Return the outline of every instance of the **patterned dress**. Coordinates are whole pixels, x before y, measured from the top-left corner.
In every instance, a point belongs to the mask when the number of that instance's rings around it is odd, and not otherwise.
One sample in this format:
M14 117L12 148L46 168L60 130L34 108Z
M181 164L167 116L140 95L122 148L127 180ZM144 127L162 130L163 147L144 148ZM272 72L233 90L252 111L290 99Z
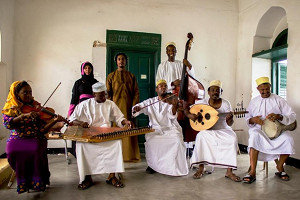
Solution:
M8 161L11 166L16 173L17 181L17 192L22 193L32 189L39 191L43 191L46 189L46 185L50 184L49 180L50 174L48 166L47 149L47 140L45 136L40 133L40 128L44 126L44 122L40 120L32 120L31 118L27 118L21 121L19 125L15 126L13 123L13 119L18 116L13 117L3 114L3 123L6 128L10 130L10 136L7 141L6 151L7 155Z

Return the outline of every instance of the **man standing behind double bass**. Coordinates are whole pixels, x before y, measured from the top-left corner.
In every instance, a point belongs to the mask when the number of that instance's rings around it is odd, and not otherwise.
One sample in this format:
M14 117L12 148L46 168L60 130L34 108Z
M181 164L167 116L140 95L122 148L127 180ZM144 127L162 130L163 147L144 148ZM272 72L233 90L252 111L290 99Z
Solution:
M173 42L168 42L166 46L166 53L168 57L168 60L161 63L158 67L157 73L156 76L156 82L160 80L166 80L168 89L170 90L175 87L179 87L180 85L180 81L182 74L183 65L184 63L186 67L187 65L187 71L193 78L195 75L194 69L192 66L189 62L188 60L184 59L183 62L176 60L175 59L177 51L176 48L176 44Z

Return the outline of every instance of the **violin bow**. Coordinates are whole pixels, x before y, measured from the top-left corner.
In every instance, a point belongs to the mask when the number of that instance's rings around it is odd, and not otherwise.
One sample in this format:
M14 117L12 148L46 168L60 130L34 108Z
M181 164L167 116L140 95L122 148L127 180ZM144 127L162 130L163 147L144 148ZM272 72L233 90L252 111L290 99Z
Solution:
M59 82L59 84L57 86L54 90L46 101L43 105L42 107L44 107L49 100L52 96L59 86L60 86L61 82Z
M167 99L176 95L177 94L172 94L169 96L164 98L150 104L143 107L141 107L141 110L147 107L152 105L161 101L163 101ZM133 115L134 114L137 112L133 111Z

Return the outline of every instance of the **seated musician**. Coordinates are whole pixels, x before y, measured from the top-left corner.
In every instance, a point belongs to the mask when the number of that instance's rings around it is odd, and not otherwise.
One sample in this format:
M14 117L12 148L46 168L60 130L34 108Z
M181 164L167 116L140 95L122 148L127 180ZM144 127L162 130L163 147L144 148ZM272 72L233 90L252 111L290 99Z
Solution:
M230 126L232 126L233 122L233 114L219 114L219 118L215 125L208 130L204 130L199 132L196 137L195 146L190 162L191 162L191 165L195 165L199 164L199 169L193 176L194 179L200 179L204 174L204 165L222 168L227 168L226 172L225 177L236 182L240 182L242 180L238 176L233 173L232 170L237 168L237 147L238 147L236 134L235 133ZM230 103L226 100L219 97L222 93L222 83L218 80L212 80L209 85L208 92L210 98L199 101L197 103L209 105L218 111L219 113L224 112L231 112L231 107ZM185 113L188 118L194 120L192 121L198 120L198 115L190 113L186 108Z
M106 183L110 184L116 187L124 187L124 185L114 174L124 172L124 166L122 154L122 140L113 140L99 143L90 143L76 142L76 150L77 160L80 182L77 189L83 190L88 188L93 184L91 175L98 174L109 173ZM111 127L111 121L115 122L119 127L123 127L124 125L131 126L131 122L124 118L124 116L115 103L105 98L106 92L106 87L104 83L96 82L92 87L94 98L89 99L78 104L69 119L74 125L78 125L87 128L91 126L98 127Z
M250 157L250 173L243 178L243 182L247 183L251 183L256 180L256 170L257 160L262 161L270 161L279 159L276 167L278 171L274 174L284 181L289 181L289 176L285 171L283 166L289 155L295 153L294 146L294 141L291 135L288 131L283 132L280 136L273 140L269 139L265 133L261 129L261 127L264 123L263 119L268 119L272 121L278 120L281 124L288 125L296 121L296 114L284 99L275 94L270 93L270 89L271 85L268 77L261 77L256 80L257 85L257 89L260 93L260 95L251 100L247 109L249 112L246 118L247 123L249 128L249 139L248 150Z
M189 172L185 155L186 151L185 146L183 142L182 130L180 126L177 121L177 114L178 100L173 98L172 105L161 101L157 102L158 100L162 100L166 94L167 88L167 84L165 80L159 80L156 85L156 91L159 96L152 98L148 99L138 104L132 108L134 115L132 116L136 116L142 113L149 116L149 124L156 131L145 135L146 142L145 143L146 160L147 160L148 167L146 171L148 173L153 173L157 172L168 175L173 176L180 176L187 175ZM157 103L149 105L155 102ZM147 105L151 106L146 107Z
M57 126L57 122L63 121L63 117L59 115L53 118L42 118L42 114L38 111L40 107L40 103L39 103L33 99L31 86L25 81L16 81L11 84L8 96L5 104L2 110L3 116L3 123L6 128L10 130L10 136L7 141L6 152L8 161L13 170L16 172L17 182L17 192L22 193L26 192L30 189L38 191L45 191L46 185L50 184L49 180L50 176L47 154L47 139L44 134L56 125L58 129L62 127ZM29 108L25 113L24 109L25 107Z

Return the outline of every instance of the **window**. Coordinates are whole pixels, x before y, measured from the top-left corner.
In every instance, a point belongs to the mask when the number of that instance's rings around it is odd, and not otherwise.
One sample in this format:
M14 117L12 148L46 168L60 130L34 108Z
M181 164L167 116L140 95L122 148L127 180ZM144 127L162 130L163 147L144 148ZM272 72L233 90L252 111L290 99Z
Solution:
M286 92L287 72L287 60L281 60L283 61L273 62L272 71L272 91L285 99L286 99Z

